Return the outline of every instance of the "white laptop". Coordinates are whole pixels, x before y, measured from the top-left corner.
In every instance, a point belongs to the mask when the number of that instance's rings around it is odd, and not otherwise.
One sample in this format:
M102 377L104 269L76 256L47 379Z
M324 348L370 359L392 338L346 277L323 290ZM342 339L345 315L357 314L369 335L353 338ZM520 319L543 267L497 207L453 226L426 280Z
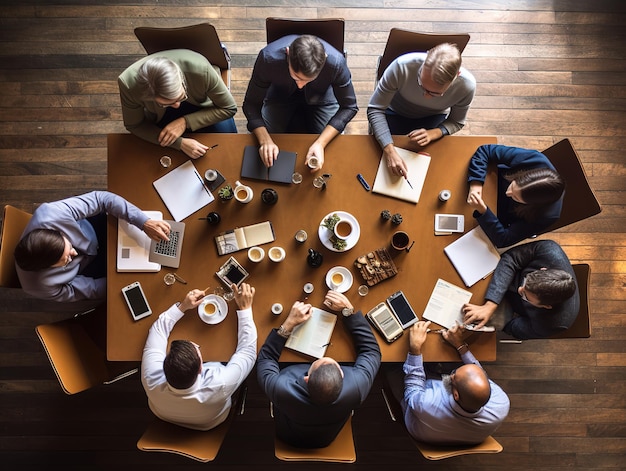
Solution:
M182 248L185 225L184 223L170 220L166 220L170 227L169 241L159 241L151 240L149 250L149 260L167 267L178 268L180 264L180 259L182 252Z
M151 240L143 231L124 220L118 218L117 258L117 272L158 272L161 268L161 264L149 260L149 255ZM158 211L143 211L149 218L157 220L162 220L162 213Z

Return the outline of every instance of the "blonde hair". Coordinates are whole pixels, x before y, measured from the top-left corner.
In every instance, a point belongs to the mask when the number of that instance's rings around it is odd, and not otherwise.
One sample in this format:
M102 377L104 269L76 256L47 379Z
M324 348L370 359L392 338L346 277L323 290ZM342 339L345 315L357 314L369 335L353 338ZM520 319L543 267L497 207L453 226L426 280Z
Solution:
M171 60L164 57L155 57L145 61L140 67L138 73L137 82L143 89L142 94L144 99L152 100L157 97L169 100L174 100L180 98L181 92L184 88L184 76L179 66Z
M452 82L458 74L461 66L461 55L459 50L455 44L446 43L442 43L430 49L427 53L423 66L428 70L433 81L440 85L446 85Z

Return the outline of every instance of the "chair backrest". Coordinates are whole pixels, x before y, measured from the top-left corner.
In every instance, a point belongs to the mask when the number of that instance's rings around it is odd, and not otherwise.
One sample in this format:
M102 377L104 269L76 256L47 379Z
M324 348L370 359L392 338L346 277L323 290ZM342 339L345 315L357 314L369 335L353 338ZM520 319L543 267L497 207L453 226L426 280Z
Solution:
M173 28L136 27L134 33L148 54L152 54L163 50L180 49L187 49L192 50L206 57L209 62L220 69L222 77L226 84L230 89L230 57L225 46L220 40L214 26L208 23L201 23L195 25Z
M579 313L573 324L566 330L553 335L549 338L589 338L591 334L589 311L588 295L590 280L590 266L587 264L572 264L579 289L580 303Z
M548 158L565 181L566 187L561 214L558 221L541 233L549 232L554 230L585 219L600 213L602 209L593 191L590 186L584 169L576 152L568 138L564 139L543 151Z
M449 43L456 44L460 52L462 53L470 39L470 35L466 33L452 34L422 33L395 28L391 28L389 35L384 51L378 62L377 75L377 82L382 77L383 73L390 64L394 60L401 55L412 52L425 52L436 45L444 43Z
M14 250L21 238L23 231L33 215L9 205L5 205L4 209L1 234L0 235L0 287L20 288L21 286L15 269Z
M500 453L503 449L501 444L491 436L488 436L481 444L470 446L466 445L452 446L437 446L415 441L417 447L424 457L430 460L439 460L447 458L469 454L486 453Z
M292 447L275 437L275 456L281 460L286 461L316 461L327 462L354 463L356 460L356 453L352 429L352 417L350 416L348 420L332 443L326 447L310 449Z
M106 353L101 340L93 338L92 333L106 332L106 307L99 307L94 310L84 314L54 323L36 326L36 332L45 350L54 371L64 392L68 394L73 394L83 391L100 384L113 382L137 371L137 362L107 362Z
M318 19L292 19L271 17L266 19L266 38L268 44L287 35L295 34L299 35L308 34L316 36L324 40L330 44L336 49L346 55L344 44L345 22L343 18Z
M221 447L234 416L242 414L245 400L246 387L242 386L235 394L232 399L233 405L227 419L216 427L208 431L194 430L172 424L156 418L148 427L137 443L138 450L149 452L169 452L202 462L208 462L215 459Z

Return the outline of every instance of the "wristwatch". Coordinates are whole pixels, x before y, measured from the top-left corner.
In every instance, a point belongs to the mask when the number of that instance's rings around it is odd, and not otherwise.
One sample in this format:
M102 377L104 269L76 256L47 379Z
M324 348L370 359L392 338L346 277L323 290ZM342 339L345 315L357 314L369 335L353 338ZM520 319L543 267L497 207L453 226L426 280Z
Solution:
M354 310L355 309L346 307L342 309L342 313L344 317L348 317L352 315L354 312Z

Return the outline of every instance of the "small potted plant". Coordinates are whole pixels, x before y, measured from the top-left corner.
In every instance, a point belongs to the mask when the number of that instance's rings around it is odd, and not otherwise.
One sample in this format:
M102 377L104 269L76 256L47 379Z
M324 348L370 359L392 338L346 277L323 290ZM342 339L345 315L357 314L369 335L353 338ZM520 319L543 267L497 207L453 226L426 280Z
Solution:
M232 185L227 184L218 190L218 195L223 202L227 201L233 198L234 194L233 190L231 186Z

